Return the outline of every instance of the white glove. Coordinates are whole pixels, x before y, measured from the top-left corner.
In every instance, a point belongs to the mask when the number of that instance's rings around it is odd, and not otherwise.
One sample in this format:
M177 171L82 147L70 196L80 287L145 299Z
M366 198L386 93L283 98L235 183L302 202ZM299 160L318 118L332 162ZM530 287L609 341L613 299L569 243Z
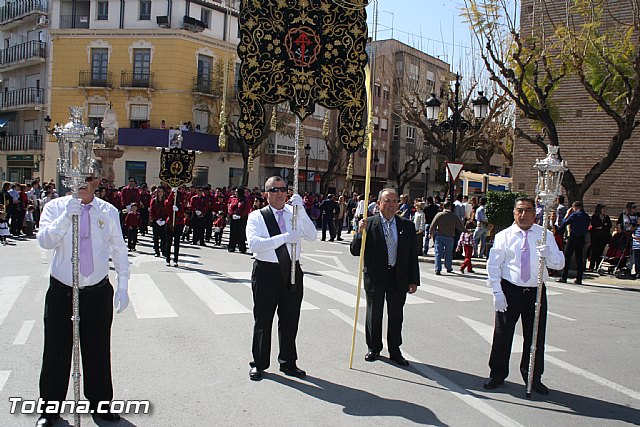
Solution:
M241 218L239 215L234 214L233 216L232 214L232 219L237 220Z
M508 306L507 302L506 297L503 292L496 292L498 293L494 293L493 297L495 310L499 312L504 312L506 311Z
M551 251L548 245L544 244L546 245L538 245L537 248L537 252L540 258L546 258L550 256L551 255Z
M290 199L290 204L293 206L303 206L303 200L301 196L299 194L295 193Z
M177 205L173 205L173 211L177 212L178 210L179 212L179 207Z
M159 219L155 222L160 226L166 225L164 224L167 222L163 221L165 220Z
M195 212L198 217L202 215L202 212L200 210L196 210Z
M301 233L297 230L293 230L283 234L286 243L292 244L294 243L298 243L301 237Z
M117 309L117 313L122 313L128 306L129 302L129 298L127 290L124 290L118 289L115 294L114 299L114 308Z
M74 198L72 197L68 202L66 206L65 207L65 216L70 220L71 220L73 215L78 215L79 217L82 213L82 208L80 199Z
M178 189L178 187L174 187L170 190L174 193L177 193Z

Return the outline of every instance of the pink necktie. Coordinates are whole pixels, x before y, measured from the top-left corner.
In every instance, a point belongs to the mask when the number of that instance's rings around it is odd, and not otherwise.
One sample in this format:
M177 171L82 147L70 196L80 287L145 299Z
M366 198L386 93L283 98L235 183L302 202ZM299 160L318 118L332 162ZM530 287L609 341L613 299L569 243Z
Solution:
M90 205L82 205L83 209L79 223L79 268L80 272L83 276L88 277L92 274L94 270L92 249L91 242L91 224L89 211L92 206Z
M284 210L279 210L281 211L276 211L276 212L278 216L277 222L279 226L281 233L282 234L286 233L286 226L284 218Z
M530 262L530 252L528 242L528 229L524 233L524 240L521 255L520 277L525 284L530 278L531 273Z

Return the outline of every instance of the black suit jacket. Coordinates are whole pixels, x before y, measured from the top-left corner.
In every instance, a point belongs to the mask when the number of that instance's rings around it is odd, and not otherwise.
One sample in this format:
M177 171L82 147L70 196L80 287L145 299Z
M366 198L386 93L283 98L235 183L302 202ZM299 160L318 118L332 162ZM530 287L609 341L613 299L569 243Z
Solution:
M373 291L377 288L385 288L385 278L387 273L388 259L387 247L380 215L375 215L367 218L367 235L364 258L364 287L366 291ZM397 216L395 218L398 235L397 256L395 273L398 289L408 291L408 284L414 284L419 285L420 281L418 262L417 242L414 222ZM362 235L358 233L353 238L350 248L352 255L359 256L362 243Z

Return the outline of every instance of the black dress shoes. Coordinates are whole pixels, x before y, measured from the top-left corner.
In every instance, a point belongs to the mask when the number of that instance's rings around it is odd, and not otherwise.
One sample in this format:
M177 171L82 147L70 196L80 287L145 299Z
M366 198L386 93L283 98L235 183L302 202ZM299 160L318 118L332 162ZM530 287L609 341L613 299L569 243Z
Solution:
M259 381L263 379L263 371L256 367L252 367L250 370L249 376L252 381Z
M370 351L366 353L365 357L365 361L369 362L373 362L377 360L380 354L379 353L379 352Z
M556 282L561 283L567 283L567 280L562 278L560 278L556 280Z
M58 419L60 415L56 414L50 414L46 416L43 415L39 417L36 423L36 427L49 427L53 426L53 424L54 420Z
M492 390L503 384L505 382L502 380L497 380L493 378L489 378L483 383L483 388L487 390Z
M542 395L548 395L549 393L549 389L540 381L535 381L532 385L532 390Z
M284 374L288 376L292 376L298 378L303 378L307 375L305 371L300 369L294 364L281 364L280 367L280 371L284 373Z
M401 355L403 354L396 354L394 355L390 355L390 360L394 361L395 362L400 366L408 366L409 364L409 362Z

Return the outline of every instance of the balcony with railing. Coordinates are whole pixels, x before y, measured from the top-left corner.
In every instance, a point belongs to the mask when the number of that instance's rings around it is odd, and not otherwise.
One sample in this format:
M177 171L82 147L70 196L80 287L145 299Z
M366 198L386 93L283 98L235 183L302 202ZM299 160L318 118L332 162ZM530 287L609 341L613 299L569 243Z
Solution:
M0 138L0 151L6 152L7 151L33 151L42 150L43 135L25 134L21 135L17 135L5 136L4 138Z
M34 106L44 104L44 91L42 88L30 87L0 93L0 110L5 110L12 109L14 110L26 108L33 108Z
M221 85L219 80L215 80L211 78L201 76L193 77L193 93L205 95L212 96L216 97L221 95Z
M60 15L60 29L89 29L89 15Z
M134 89L155 89L155 77L154 73L141 73L122 71L121 74L121 82L120 86L125 89L129 88Z
M12 46L8 48L0 50L0 71L9 71L24 66L29 66L38 63L44 62L46 57L46 43L40 41L34 40L28 42Z
M7 2L2 6L0 6L0 29L5 30L9 28L10 24L20 20L31 15L38 16L47 13L48 7L48 0L15 0Z
M80 70L79 73L79 86L87 88L112 88L112 72L103 72L95 73L91 71L87 70Z

